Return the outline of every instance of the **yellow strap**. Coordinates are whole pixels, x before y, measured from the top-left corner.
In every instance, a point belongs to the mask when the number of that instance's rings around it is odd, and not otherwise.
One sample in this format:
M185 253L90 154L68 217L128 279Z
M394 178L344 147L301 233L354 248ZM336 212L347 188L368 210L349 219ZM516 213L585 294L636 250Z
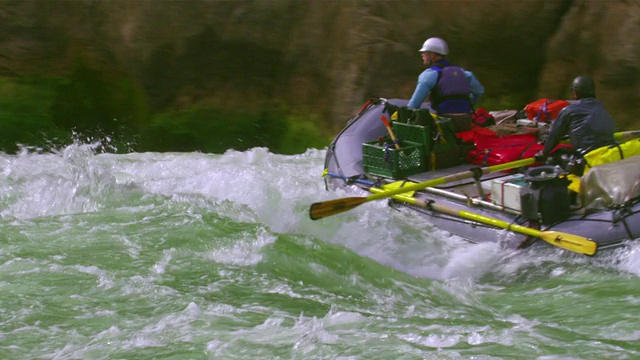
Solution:
M439 116L437 114L430 112L430 114L434 120L434 122L437 128L439 134L438 139L441 143L447 143L447 141L444 135L441 125L438 120L439 118Z

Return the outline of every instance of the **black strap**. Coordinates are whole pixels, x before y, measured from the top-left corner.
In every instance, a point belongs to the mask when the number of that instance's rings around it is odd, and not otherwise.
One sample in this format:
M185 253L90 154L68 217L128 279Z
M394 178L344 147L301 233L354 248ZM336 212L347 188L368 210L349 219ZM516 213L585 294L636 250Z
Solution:
M475 181L479 181L480 179L484 174L483 169L479 167L475 167L468 170L473 173L473 178Z

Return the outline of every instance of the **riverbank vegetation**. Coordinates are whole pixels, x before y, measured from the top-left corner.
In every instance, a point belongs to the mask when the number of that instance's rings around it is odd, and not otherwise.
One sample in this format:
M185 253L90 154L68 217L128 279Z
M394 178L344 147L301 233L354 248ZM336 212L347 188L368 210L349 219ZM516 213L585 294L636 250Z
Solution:
M200 151L208 153L221 153L229 149L244 150L255 147L266 147L276 153L289 154L300 153L309 148L322 148L328 145L332 134L323 131L322 120L317 114L303 114L290 109L284 104L266 104L245 109L231 108L204 102L182 107L155 108L145 91L128 76L121 74L108 74L93 69L85 63L79 62L67 77L32 76L10 77L0 77L0 126L3 130L0 139L0 151L13 154L22 146L40 148L44 150L69 143L75 139L89 142L108 139L110 150L115 152L178 151Z

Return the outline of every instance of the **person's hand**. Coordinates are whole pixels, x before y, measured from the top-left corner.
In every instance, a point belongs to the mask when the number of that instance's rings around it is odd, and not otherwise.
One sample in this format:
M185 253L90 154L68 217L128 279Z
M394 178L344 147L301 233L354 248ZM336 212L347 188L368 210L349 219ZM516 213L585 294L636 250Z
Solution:
M535 161L538 162L544 162L547 158L548 157L544 155L542 150L539 150L534 156Z

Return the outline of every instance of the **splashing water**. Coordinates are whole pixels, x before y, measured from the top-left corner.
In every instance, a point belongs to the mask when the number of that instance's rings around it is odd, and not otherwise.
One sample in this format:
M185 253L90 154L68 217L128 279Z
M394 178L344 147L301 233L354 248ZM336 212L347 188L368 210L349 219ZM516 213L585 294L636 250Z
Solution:
M97 153L100 143L76 143L49 153L25 148L16 155L0 154L0 334L0 354L6 359L143 358L329 358L333 359L446 358L555 358L633 358L639 356L640 322L634 315L640 308L640 248L636 243L591 259L545 246L522 251L504 250L495 244L469 244L438 229L417 214L392 209L383 201L370 202L343 214L316 221L308 219L308 206L314 202L358 194L361 190L346 188L327 193L320 177L325 151L313 149L293 156L276 155L263 148L217 154L189 153L135 153L120 155Z

